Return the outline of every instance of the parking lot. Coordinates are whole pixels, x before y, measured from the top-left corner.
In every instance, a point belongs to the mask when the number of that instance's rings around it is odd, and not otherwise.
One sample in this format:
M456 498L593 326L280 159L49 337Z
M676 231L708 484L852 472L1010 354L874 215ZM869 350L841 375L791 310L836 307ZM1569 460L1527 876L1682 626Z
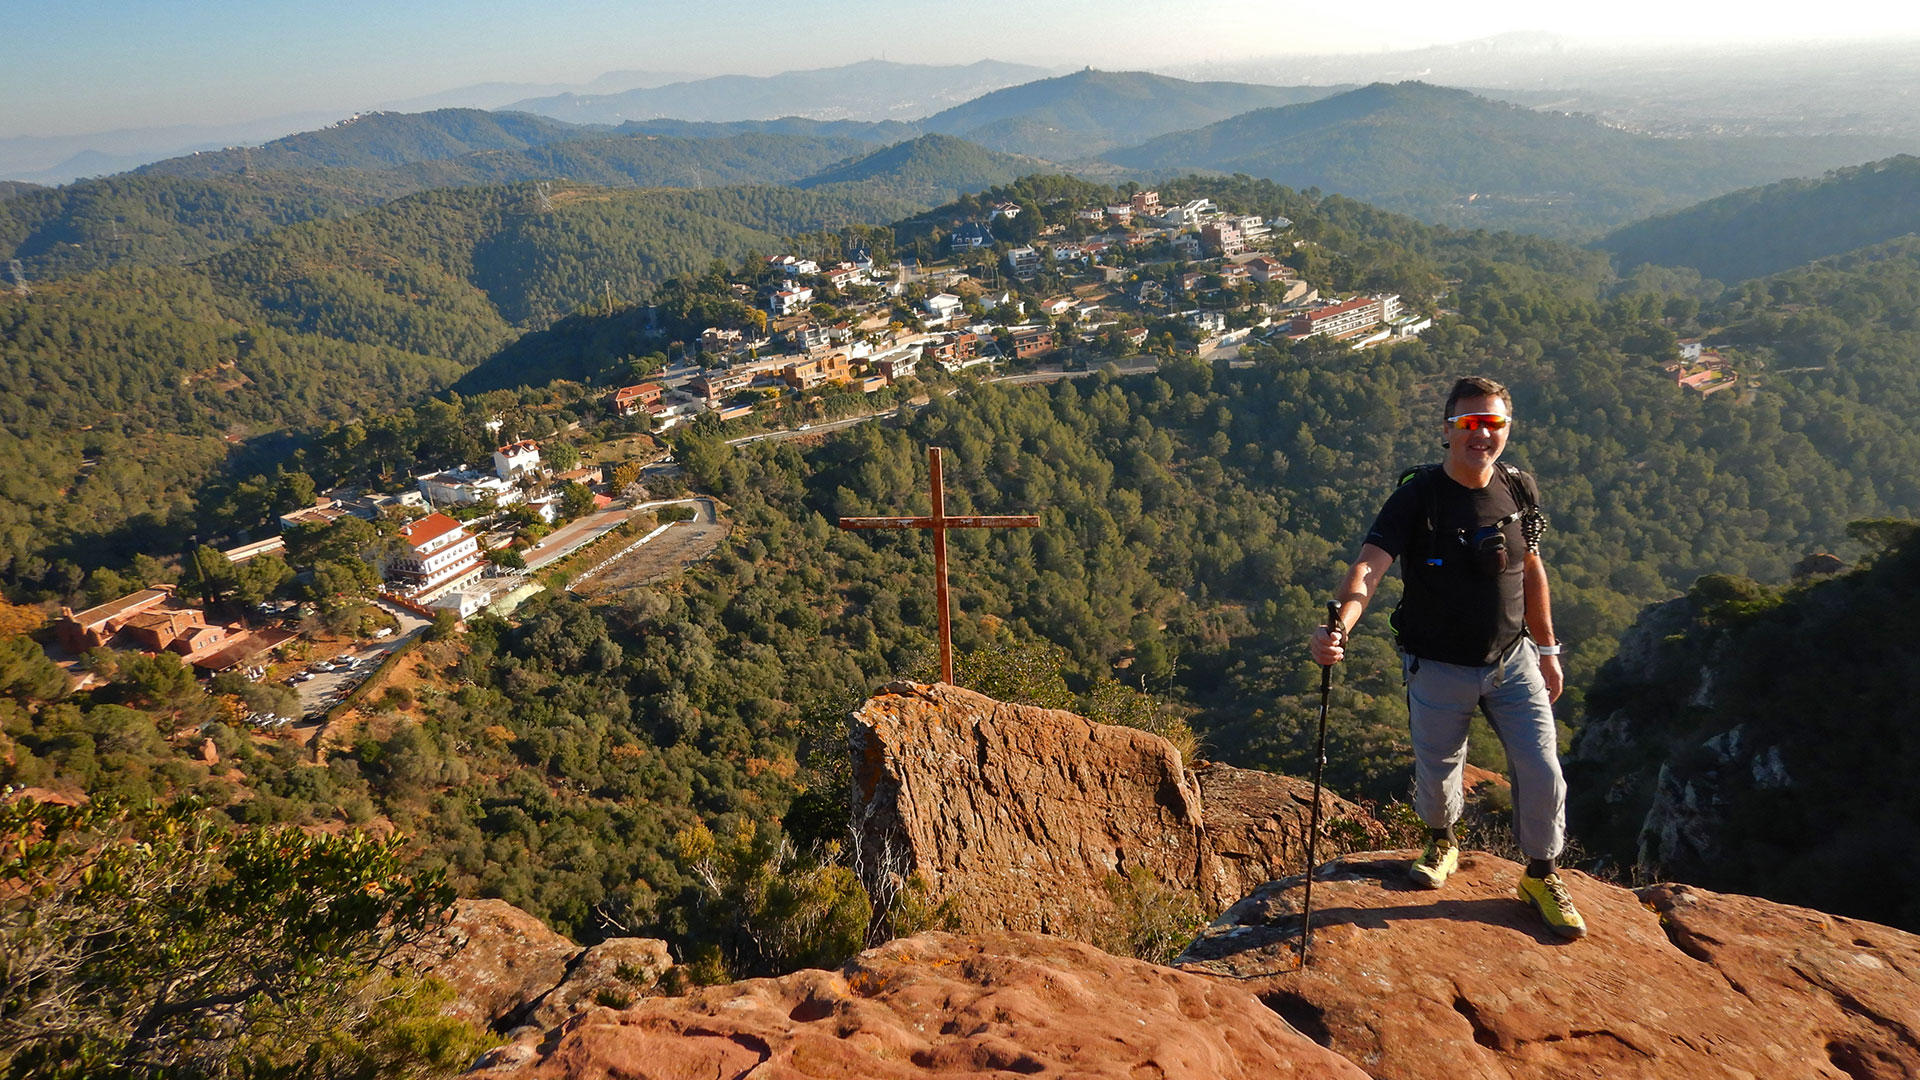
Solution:
M338 702L375 672L390 653L431 625L428 620L411 611L382 604L383 609L394 615L400 621L400 630L386 639L346 651L332 658L311 663L292 677L301 702L302 719L314 719Z

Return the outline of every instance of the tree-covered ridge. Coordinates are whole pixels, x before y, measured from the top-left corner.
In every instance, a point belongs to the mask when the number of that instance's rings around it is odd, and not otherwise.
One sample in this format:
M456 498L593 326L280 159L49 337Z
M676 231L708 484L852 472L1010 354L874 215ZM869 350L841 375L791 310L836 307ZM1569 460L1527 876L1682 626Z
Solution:
M31 278L65 276L118 265L173 265L224 252L285 225L337 218L408 195L440 189L496 187L543 180L572 188L596 185L620 188L706 188L794 182L870 149L871 144L854 139L752 134L713 139L597 135L524 149L475 152L452 158L433 158L390 168L218 169L204 175L132 174L22 191L0 208L0 259L19 258ZM951 186L921 200L910 184L883 193L875 183L867 192L846 194L844 201L860 208L857 220L882 221L951 195ZM762 217L781 214L781 197L769 196Z
M1919 716L1909 676L1920 633L1912 598L1920 583L1920 533L1913 522L1863 522L1853 531L1877 553L1864 568L1779 590L1736 575L1702 578L1685 598L1646 612L1630 633L1633 646L1600 672L1589 700L1590 728L1574 746L1572 821L1594 851L1627 866L1716 889L1751 893L1911 929L1920 924L1914 819L1920 810L1911 776L1920 762Z
M925 118L918 125L927 132L956 135L997 150L1063 160L1087 157L1118 145L1130 145L1169 132L1198 128L1243 112L1325 98L1345 88L1329 86L1282 87L1230 82L1197 82L1137 71L1097 71L1090 69L1004 88Z
M420 113L379 112L352 117L318 130L293 134L253 147L195 153L142 166L135 174L203 179L259 171L334 169L384 170L419 162L497 151L520 151L561 142L603 136L607 129L566 123L532 114L471 109L443 109Z
M73 275L121 264L170 266L209 255L287 224L337 216L378 203L410 189L399 178L357 173L317 172L239 177L193 178L122 176L83 181L56 188L35 188L0 203L0 259L19 258L32 279Z
M1006 182L1046 167L1046 163L1034 158L997 152L949 135L926 135L874 152L820 172L799 182L800 187L861 183L878 185L902 198L925 205L946 201L971 189Z
M606 136L568 141L517 151L494 151L412 164L394 171L416 189L510 183L545 179L618 187L703 187L719 185L783 183L798 180L849 157L867 152L874 143L858 139L750 133L723 138L696 138L637 135Z
M1903 155L1835 171L1815 179L1793 179L1723 195L1689 208L1628 225L1597 241L1595 246L1609 252L1623 270L1645 263L1692 267L1706 277L1728 282L1775 273L1813 260L1864 247L1920 231L1920 158Z
M399 395L420 395L447 383L461 368L445 358L305 334L279 332L247 307L220 295L207 278L190 272L127 269L42 285L29 297L0 295L0 429L23 439L88 430L134 435L150 432L205 434L342 419Z
M1588 118L1535 111L1420 82L1374 85L1318 101L1249 112L1194 131L1166 135L1130 149L1110 151L1103 158L1126 167L1158 173L1199 168L1261 176L1296 187L1335 191L1433 221L1458 225L1492 225L1568 236L1603 229L1738 187L1822 171L1905 148L1888 140L1808 138L1659 139L1610 128Z

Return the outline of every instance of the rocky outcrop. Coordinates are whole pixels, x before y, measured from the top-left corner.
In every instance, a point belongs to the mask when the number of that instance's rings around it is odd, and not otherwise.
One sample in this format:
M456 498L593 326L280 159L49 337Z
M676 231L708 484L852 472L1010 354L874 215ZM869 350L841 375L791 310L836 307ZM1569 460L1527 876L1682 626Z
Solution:
M398 958L413 968L441 978L454 988L456 997L448 1012L481 1026L505 1031L529 1024L545 1029L595 1005L624 1005L650 990L672 963L665 943L654 939L612 939L586 949L546 927L539 919L501 900L459 900L442 929Z
M977 1075L1194 1080L1365 1080L1367 1072L1302 1036L1249 993L1228 983L1108 955L1088 946L1042 936L1003 932L974 937L932 933L901 940L863 954L837 972L812 971L697 990L683 998L649 998L625 1010L589 1009L545 1042L525 1041L490 1053L475 1074L493 1080L628 1077L668 1080L759 1077L883 1080Z
M934 899L951 899L967 929L1004 928L1081 936L1112 907L1104 885L1111 876L1142 868L1161 880L1194 891L1215 911L1256 885L1304 864L1304 842L1312 800L1311 785L1298 780L1215 765L1189 772L1172 744L1143 730L1100 724L1064 711L1008 704L947 684L893 683L852 715L855 832L860 871L871 892L883 895L910 873L924 878ZM1331 836L1376 836L1378 827L1362 810L1325 794L1321 813Z
M1889 1080L1920 1075L1920 938L1902 931L1764 901L1668 884L1631 892L1575 872L1563 872L1592 929L1589 938L1569 943L1550 934L1512 892L1521 867L1482 853L1468 853L1457 876L1439 893L1411 887L1403 878L1410 852L1348 856L1324 866L1315 878L1312 963L1302 969L1296 954L1304 880L1298 877L1267 884L1215 921L1176 963L1185 971L1221 978L1254 993L1295 1027L1382 1080L1528 1080L1576 1076Z

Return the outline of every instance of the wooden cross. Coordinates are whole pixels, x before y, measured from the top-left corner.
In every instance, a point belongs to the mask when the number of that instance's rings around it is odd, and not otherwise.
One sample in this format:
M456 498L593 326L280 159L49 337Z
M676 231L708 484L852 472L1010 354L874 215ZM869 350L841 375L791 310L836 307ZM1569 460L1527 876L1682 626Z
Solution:
M953 528L1036 527L1041 523L1036 515L971 516L949 516L944 513L941 447L929 447L929 458L932 514L925 517L841 517L839 528L851 530L874 529L929 529L933 532L936 584L936 594L942 682L953 683L951 628L948 601L946 530Z

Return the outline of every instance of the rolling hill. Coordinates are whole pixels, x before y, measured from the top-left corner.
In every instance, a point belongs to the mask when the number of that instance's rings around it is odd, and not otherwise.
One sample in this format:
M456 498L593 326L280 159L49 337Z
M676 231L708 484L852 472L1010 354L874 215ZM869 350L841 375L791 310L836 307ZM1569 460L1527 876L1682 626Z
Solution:
M1059 171L1053 164L1034 158L996 152L957 137L933 134L891 146L830 168L798 182L802 189L855 183L927 207L945 202L962 193L1012 181L1022 175Z
M202 178L258 171L322 169L382 170L422 161L451 158L483 151L519 150L605 134L596 130L523 113L496 113L470 109L444 109L421 113L375 113L353 117L327 127L280 138L256 147L227 149L168 159L135 169L140 174Z
M472 144L448 137L445 125L400 125L401 118L368 118L385 131L370 142L337 128L300 137L299 149L255 154L256 171L242 174L242 162L203 155L180 159L178 173L159 163L151 171L45 189L25 186L12 198L0 199L0 258L19 258L34 277L61 276L117 265L162 265L205 257L284 225L336 217L420 191L544 180L615 187L691 188L793 182L872 149L873 143L844 138L750 133L714 138L674 138L631 134L613 135L532 117L550 136L576 132L586 137L439 157L422 156ZM397 167L329 167L322 162L377 162L384 159L405 159ZM263 158L287 164L285 169L257 170ZM488 118L492 114L465 112L451 119Z
M1905 155L1832 172L1817 179L1795 179L1727 194L1690 208L1628 225L1594 244L1610 253L1621 271L1645 263L1694 267L1706 277L1731 282L1769 274L1819 258L1842 253L1920 231L1920 158Z
M1114 72L1086 70L997 90L922 120L918 125L927 132L961 136L996 150L1061 160L1082 157L1170 132L1196 128L1252 110L1322 99L1340 91L1339 87L1282 87L1226 82L1193 82L1142 72Z
M1567 235L1596 231L1734 189L1794 175L1805 175L1892 152L1889 140L1870 138L1732 138L1660 139L1610 128L1588 118L1528 110L1456 90L1411 82L1373 85L1314 102L1250 112L1192 131L1166 135L1134 148L1107 152L1105 160L1154 176L1195 169L1246 173L1301 188L1317 186L1445 224L1516 228Z
M913 65L874 60L830 68L789 72L768 76L728 75L606 95L561 95L517 101L510 108L576 123L618 124L624 121L668 117L694 121L726 121L805 116L823 119L896 120L923 116L996 89L1048 75L1045 69L986 60L963 66Z

